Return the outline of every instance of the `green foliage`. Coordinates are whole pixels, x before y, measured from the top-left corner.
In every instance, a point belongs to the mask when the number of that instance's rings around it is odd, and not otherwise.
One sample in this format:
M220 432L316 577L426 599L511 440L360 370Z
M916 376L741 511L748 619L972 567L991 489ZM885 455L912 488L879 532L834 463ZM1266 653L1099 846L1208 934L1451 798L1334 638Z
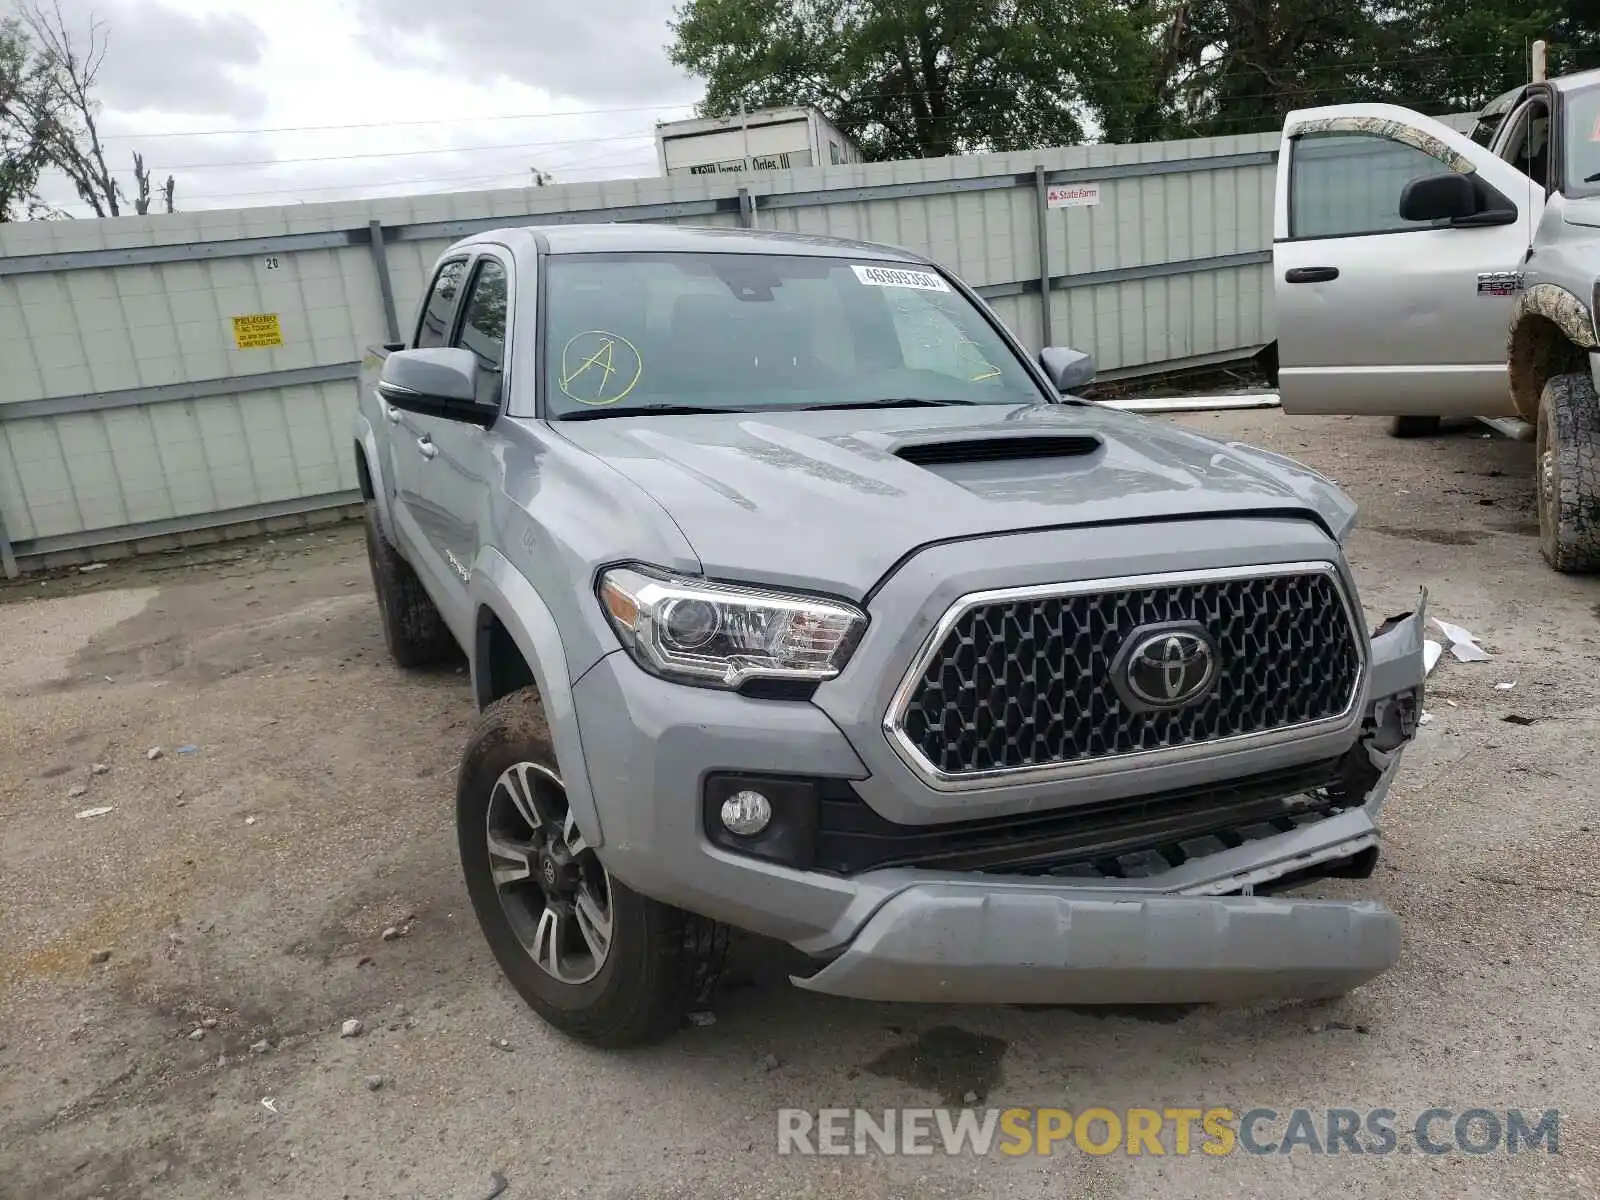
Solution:
M809 104L821 109L872 158L918 157L1074 142L1083 138L1083 80L1094 55L1117 43L1127 20L1103 0L813 0L690 0L677 12L672 62L708 80L703 112L712 116L783 104Z
M1036 0L687 0L677 13L671 59L708 83L701 114L727 117L741 110L792 104L815 105L876 160L1072 144L1094 134L1109 142L1269 131L1292 109L1362 100L1395 102L1430 113L1470 111L1528 78L1530 44L1541 37L1549 41L1551 75L1600 66L1600 14L1591 0Z
M40 98L46 85L40 64L33 53L32 44L20 22L9 17L0 21L0 221L16 220L26 213L34 194L40 169L48 163L49 124L38 116Z

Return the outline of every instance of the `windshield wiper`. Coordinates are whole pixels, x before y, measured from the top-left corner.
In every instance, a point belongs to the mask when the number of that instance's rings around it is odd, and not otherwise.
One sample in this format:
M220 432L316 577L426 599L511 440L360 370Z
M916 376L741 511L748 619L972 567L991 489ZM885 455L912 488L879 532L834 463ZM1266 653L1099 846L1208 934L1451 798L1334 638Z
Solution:
M803 411L817 411L878 408L903 408L977 405L979 401L960 399L934 399L914 397L902 397L874 400L805 406Z
M562 421L580 421L649 414L654 415L696 415L739 414L745 410L674 404L624 407L599 407L561 415L555 419Z

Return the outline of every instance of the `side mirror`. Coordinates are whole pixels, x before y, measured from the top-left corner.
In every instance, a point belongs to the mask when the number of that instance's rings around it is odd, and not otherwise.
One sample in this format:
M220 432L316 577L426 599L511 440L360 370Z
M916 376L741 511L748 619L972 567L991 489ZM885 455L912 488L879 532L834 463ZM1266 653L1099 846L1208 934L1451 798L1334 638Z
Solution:
M487 426L498 416L498 405L483 404L479 399L480 362L475 354L462 347L403 350L390 353L383 365L377 385L379 396L392 407L425 415Z
M1478 196L1468 175L1452 171L1444 171L1410 180L1404 187L1400 197L1398 216L1405 220L1414 221L1458 220L1471 217L1478 212Z
M1096 374L1093 356L1069 347L1052 346L1041 350L1039 357L1039 363L1058 391L1065 393L1092 382Z

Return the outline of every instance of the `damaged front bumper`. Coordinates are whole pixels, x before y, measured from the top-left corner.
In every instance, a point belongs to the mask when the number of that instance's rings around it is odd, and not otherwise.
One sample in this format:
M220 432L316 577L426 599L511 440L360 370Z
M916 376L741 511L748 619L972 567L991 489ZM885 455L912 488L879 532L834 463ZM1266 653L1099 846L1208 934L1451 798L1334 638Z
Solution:
M852 905L831 934L810 944L827 965L794 983L815 992L876 1001L971 1003L1164 1003L1324 997L1344 994L1395 965L1401 942L1398 918L1381 904L1253 895L1256 888L1344 863L1375 858L1378 837L1375 822L1420 715L1423 695L1426 591L1414 612L1387 620L1371 637L1365 723L1351 754L1356 757L1364 800L1359 806L1290 833L1224 850L1152 878L1067 885L1017 876L897 871L857 879L872 906Z

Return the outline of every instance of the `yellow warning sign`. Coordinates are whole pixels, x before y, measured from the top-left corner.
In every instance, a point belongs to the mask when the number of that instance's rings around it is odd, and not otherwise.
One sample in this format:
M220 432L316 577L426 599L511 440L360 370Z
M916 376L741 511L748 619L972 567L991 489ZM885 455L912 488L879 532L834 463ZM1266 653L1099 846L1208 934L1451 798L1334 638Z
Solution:
M242 349L277 347L283 345L283 339L278 314L272 313L234 316L232 322L236 347Z

